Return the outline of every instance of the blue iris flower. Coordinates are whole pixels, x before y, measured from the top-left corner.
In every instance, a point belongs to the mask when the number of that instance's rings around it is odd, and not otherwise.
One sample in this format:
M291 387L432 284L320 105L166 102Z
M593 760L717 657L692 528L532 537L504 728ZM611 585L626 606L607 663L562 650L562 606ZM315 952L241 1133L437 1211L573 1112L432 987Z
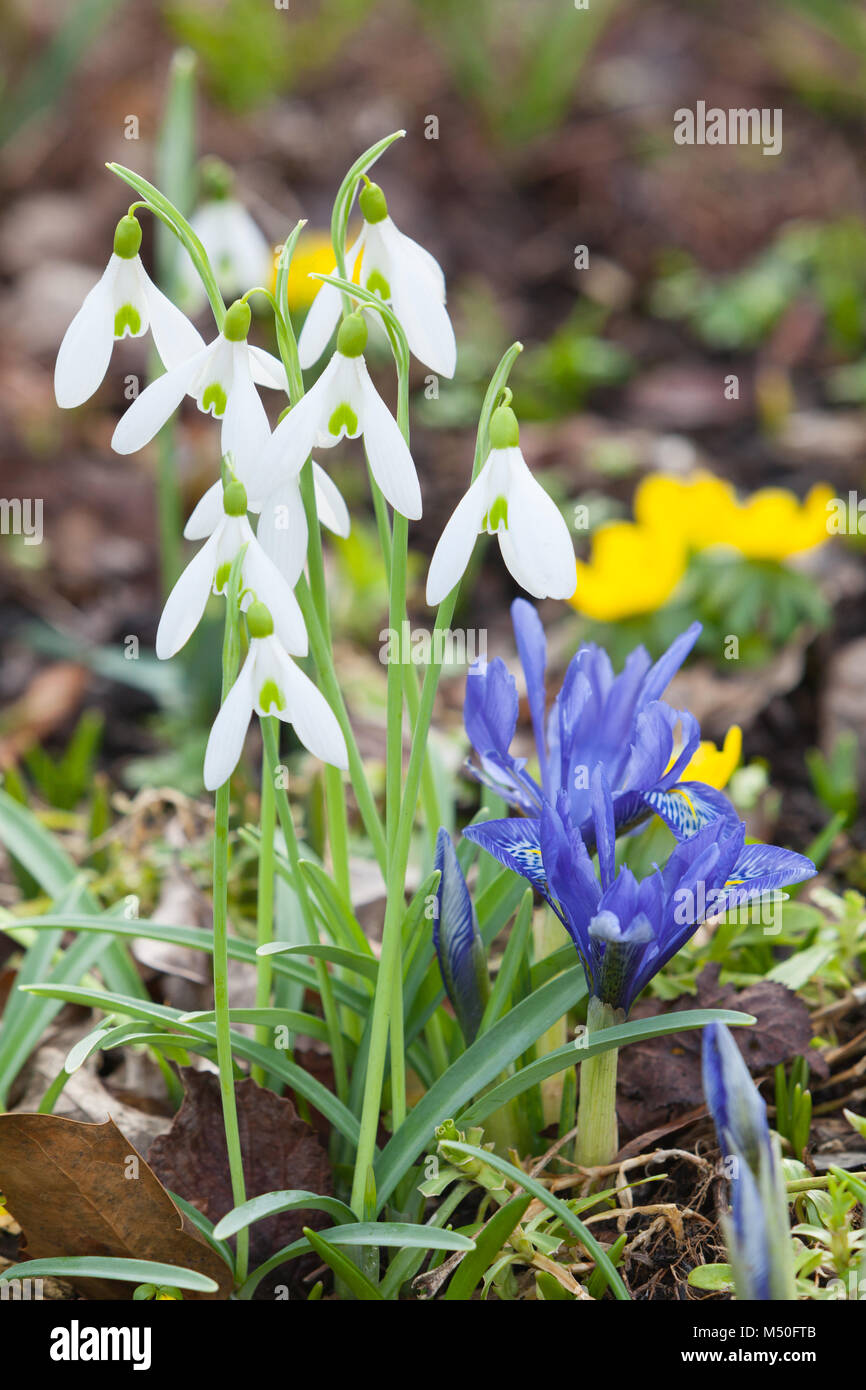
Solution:
M478 757L478 766L469 765L469 771L527 817L521 821L492 821L471 828L468 836L543 889L540 862L540 818L544 805L566 800L570 819L591 849L593 840L590 774L601 763L612 791L615 825L621 833L657 813L681 840L720 818L732 829L738 821L725 795L701 783L678 781L701 741L698 723L688 711L675 709L660 698L694 644L701 629L697 622L680 635L654 665L643 646L634 649L616 676L607 653L593 643L581 647L572 659L550 711L546 711L546 638L535 608L519 598L510 607L518 651L523 668L540 769L540 783L526 771L526 760L510 754L518 717L517 685L501 659L473 666L466 683L464 714L465 729ZM674 734L681 730L680 748Z
M732 1214L722 1219L738 1300L745 1301L781 1300L795 1297L787 1199L777 1149L769 1130L766 1108L730 1031L723 1024L713 1023L704 1028L702 1043L703 1088L731 1180Z
M614 801L602 764L593 769L590 789L593 836L598 856L598 873L580 831L573 826L567 793L560 791L556 807L545 802L540 821L540 848L547 897L574 942L585 970L590 993L615 1009L628 1012L637 995L707 917L728 910L778 887L804 880L816 872L813 863L802 855L770 845L744 845L745 826L717 819L677 845L664 865L640 881L627 866L615 871L616 827Z

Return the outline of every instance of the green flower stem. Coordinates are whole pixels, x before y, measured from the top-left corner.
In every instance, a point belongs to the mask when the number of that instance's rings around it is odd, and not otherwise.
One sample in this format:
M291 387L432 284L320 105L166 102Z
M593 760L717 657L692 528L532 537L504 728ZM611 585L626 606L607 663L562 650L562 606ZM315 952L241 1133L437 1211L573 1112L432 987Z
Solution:
M401 957L401 928L404 905L404 886L426 739L442 663L433 661L426 668L421 695L418 722L415 728L396 833L389 858L386 908L380 960L372 1014L370 1042L351 1204L360 1217L363 1207L367 1171L373 1161L390 1027ZM448 630L457 596L456 589L440 604L435 630Z
M219 1080L234 1207L242 1204L246 1199L235 1090L229 1007L228 968L228 841L230 806L230 781L228 780L216 791L213 873L213 963L215 1024ZM236 599L240 567L236 558L227 598L222 663L222 698L223 702L237 677L239 661L239 638ZM238 1232L235 1274L239 1283L245 1282L248 1263L248 1232Z
M421 796L425 821L433 845L443 820L428 744L422 772ZM372 474L368 469L380 542L384 560L387 581L390 585L392 539L387 504ZM415 727L420 705L420 694L416 671L411 664L403 664L404 695L411 727Z
M305 878L300 869L300 855L289 801L285 788L276 788L276 809L308 939L311 944L319 944L319 936ZM329 972L325 961L315 960L314 966L326 1024L329 1032L329 1040L335 1076L335 1086L339 1100L347 1102L349 1093L348 1074L343 1036L339 1024L339 1016ZM265 759L272 770L280 766L278 732L273 719L262 720L262 729Z
M304 394L303 378L288 302L288 276L292 253L304 221L298 223L286 242L280 257L276 287L276 296L273 302L279 349L288 380L291 401L295 405ZM302 470L300 484L308 531L308 552L309 586L326 647L333 665L329 613L325 581L323 553L311 461L307 460ZM342 775L339 769L326 765L324 774L326 815L334 878L338 888L347 901L352 901L348 851L348 821Z
M387 894L381 953L370 1027L370 1041L351 1199L352 1209L359 1214L363 1213L368 1170L373 1162L395 989L395 975L399 981L401 950L400 932L403 914L406 871L426 745L442 663L433 659L426 668L420 697L418 717L414 724L412 743L395 840L389 843ZM523 347L516 342L504 355L490 383L483 404L478 428L471 481L477 477L486 456L489 420L500 392L505 386L512 364ZM449 631L459 592L459 583L439 606L434 627L433 652L444 651L444 643L436 644L435 634Z
M276 813L275 806L275 782L276 768L269 758L264 736L264 725L272 725L273 715L261 720L263 739L261 778L260 832L258 867L257 915L257 946L269 944L273 938L274 878L275 869L274 842ZM272 958L267 955L257 956L255 1007L264 1009L270 1005L273 973ZM271 1031L267 1025L257 1025L255 1032L256 1040L266 1048L272 1042ZM256 1065L251 1068L251 1075L261 1086L265 1085L266 1077L265 1069Z
M618 1151L618 1130L616 1112L616 1088L618 1049L613 1048L602 1054L587 1059L580 1065L580 1086L577 1121L578 1128L574 1154L575 1162L582 1167L596 1167L612 1163ZM615 1009L594 995L589 998L587 1017L587 1038L597 1031L618 1025L626 1020L624 1011ZM579 1047L575 1059L579 1060Z

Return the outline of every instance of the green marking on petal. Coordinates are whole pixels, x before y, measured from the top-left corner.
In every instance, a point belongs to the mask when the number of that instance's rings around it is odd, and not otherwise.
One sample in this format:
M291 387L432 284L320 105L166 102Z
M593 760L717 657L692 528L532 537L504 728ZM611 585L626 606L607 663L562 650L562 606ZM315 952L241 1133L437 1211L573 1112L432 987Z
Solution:
M336 437L340 434L341 428L345 427L347 434L354 435L358 429L358 418L348 403L343 402L334 411L328 423L328 431Z
M285 706L285 700L282 692L273 680L269 679L264 682L261 688L259 700L259 707L267 713L273 707L278 711L282 711Z
M501 528L508 530L508 502L506 497L500 495L495 500L488 514L487 528L489 532L495 533Z
M373 271L367 279L366 286L370 292L379 294L383 300L390 300L391 296L390 284L378 269Z
M222 416L225 410L227 402L226 392L220 383L216 382L210 384L206 389L202 397L201 408L206 414L212 405L214 416Z
M116 311L114 323L114 336L118 339L123 338L127 329L133 337L141 332L141 317L137 309L131 304L127 303Z
M216 590L220 592L224 589L230 576L231 566L230 562L223 562L217 569L214 582Z

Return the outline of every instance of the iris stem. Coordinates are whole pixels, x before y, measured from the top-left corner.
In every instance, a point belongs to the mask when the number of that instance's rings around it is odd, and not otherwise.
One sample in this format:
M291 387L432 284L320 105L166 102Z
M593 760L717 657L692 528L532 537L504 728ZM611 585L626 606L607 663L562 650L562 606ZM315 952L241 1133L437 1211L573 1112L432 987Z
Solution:
M273 715L261 720L263 738L261 778L260 825L261 838L259 848L257 902L257 946L268 944L273 940L274 882L275 865L274 840L276 815L275 800L275 780L277 769L269 758L267 744L264 739L264 726L272 724ZM255 1007L264 1009L270 1005L273 972L271 955L257 956ZM270 1046L272 1040L269 1026L262 1024L255 1029L256 1041L265 1047ZM251 1069L251 1076L263 1087L266 1082L265 1068L255 1065Z
M580 1068L580 1085L577 1120L578 1128L574 1154L575 1162L581 1167L593 1167L610 1164L618 1152L618 1129L616 1111L616 1090L618 1049L612 1049L583 1061ZM593 994L588 1003L586 1036L589 1040L595 1032L617 1025L625 1020L625 1013L602 1001Z
M215 1024L219 1081L233 1202L234 1206L242 1205L246 1198L236 1100L231 1035L228 975L228 842L230 807L230 783L228 779L215 793L215 828L213 870L213 967ZM236 614L227 601L222 660L222 697L224 701L236 678L239 661L239 638ZM249 1238L247 1231L240 1231L237 1238L235 1273L239 1284L245 1281L248 1263Z

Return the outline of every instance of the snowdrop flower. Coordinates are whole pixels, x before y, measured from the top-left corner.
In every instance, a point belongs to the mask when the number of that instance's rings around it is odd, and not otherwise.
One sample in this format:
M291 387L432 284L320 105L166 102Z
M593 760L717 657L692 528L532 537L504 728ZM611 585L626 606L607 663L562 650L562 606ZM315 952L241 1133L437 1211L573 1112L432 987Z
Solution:
M220 593L224 591L233 562L241 547L247 546L242 564L241 579L242 607L250 607L254 596L268 604L276 615L279 640L286 649L298 655L306 655L308 648L307 634L300 608L290 586L256 540L247 517L247 495L243 484L235 480L218 492L212 488L203 497L189 518L184 533L188 539L209 538L180 576L166 601L156 636L156 653L160 659L169 659L184 646L200 621L210 592Z
M416 242L399 231L388 214L387 202L381 188L365 179L365 185L358 198L364 221L363 229L346 256L346 274L351 279L359 257L363 255L360 283L390 304L404 329L411 352L433 371L450 378L454 373L456 362L456 340L445 305L445 283L442 271L434 257ZM299 339L299 354L302 367L307 369L320 358L340 317L341 295L333 286L323 284L310 309Z
M558 508L532 476L519 447L519 429L515 414L506 402L492 413L489 434L491 448L486 463L447 523L432 558L427 583L427 603L432 606L441 602L460 580L469 561L478 534L485 531L498 537L503 560L518 584L535 598L569 598L576 587L576 563L568 528Z
M281 482L256 510L261 512L256 538L291 586L297 583L305 563L308 543L308 528L298 475L292 475ZM349 512L338 488L316 461L312 460L312 467L316 505L319 522L341 538L348 537L351 526Z
M136 217L129 215L120 219L115 232L113 253L101 278L88 295L66 331L59 350L55 368L55 393L59 407L71 408L81 405L97 390L106 373L115 341L128 337L141 337L151 328L157 350L166 368L171 369L198 351L203 345L200 336L187 319L153 283L143 267L139 255L142 233Z
M337 719L321 692L290 658L276 633L270 611L265 604L255 601L248 610L249 652L238 677L221 707L211 731L205 754L204 781L207 790L215 790L229 779L240 757L249 721L254 711L262 718L272 714L292 725L299 739L315 756L341 769L348 768L348 757L344 738Z
M253 495L257 494L260 460L270 435L269 422L254 383L288 391L283 365L272 355L246 342L252 315L248 305L239 299L227 311L222 332L206 347L199 338L198 349L147 386L117 423L111 446L121 455L137 451L151 440L187 394L195 398L200 410L222 420L221 453L232 456L234 469Z
M190 225L203 244L221 291L227 297L234 298L254 286L269 283L272 273L273 252L269 243L243 204L232 196L233 173L221 160L211 157L201 161L200 170L205 198L190 218ZM181 288L184 302L192 308L204 303L205 295L202 283L189 257L184 255L181 273Z
M344 318L337 337L337 350L311 390L305 394L276 427L263 458L263 471L272 481L271 492L287 477L296 476L316 444L321 448L335 446L344 436L355 438L363 433L365 450L373 476L391 507L411 520L421 517L421 494L414 463L398 426L372 383L363 356L367 340L367 326L360 311Z

